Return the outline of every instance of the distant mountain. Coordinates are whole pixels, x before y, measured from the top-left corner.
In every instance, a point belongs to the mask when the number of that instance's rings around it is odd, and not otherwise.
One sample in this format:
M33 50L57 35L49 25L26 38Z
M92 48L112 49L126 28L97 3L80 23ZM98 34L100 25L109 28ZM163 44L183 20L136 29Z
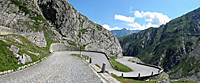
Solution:
M170 75L171 78L185 78L196 81L200 82L200 8L197 9L182 16L178 18L172 20L168 23L164 25L162 25L158 28L151 28L141 31L138 33L133 34L123 37L119 38L123 51L123 54L129 56L134 56L139 57L142 61L150 64L159 65L163 67Z
M110 32L118 38L124 36L126 36L133 33L137 33L141 30L128 30L125 28L121 30L111 30Z

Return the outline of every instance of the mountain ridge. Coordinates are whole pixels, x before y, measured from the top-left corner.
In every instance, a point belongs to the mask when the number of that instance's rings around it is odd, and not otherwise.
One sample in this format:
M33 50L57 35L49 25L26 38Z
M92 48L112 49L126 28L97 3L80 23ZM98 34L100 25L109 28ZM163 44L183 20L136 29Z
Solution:
M83 50L88 50L105 52L107 55L112 56L118 56L116 55L122 56L122 52L121 47L116 37L112 35L109 31L103 28L102 26L91 21L86 17L78 12L68 1L64 0L30 0L26 1L20 0L10 0L6 1L2 1L0 4L2 10L0 12L0 25L3 26L13 29L18 30L15 32L44 32L45 37L54 41L66 44L67 45L75 46L79 47Z
M124 28L120 30L111 30L110 32L118 38L124 36L126 36L130 34L139 32L141 30L129 30L125 28Z
M199 52L200 27L200 8L197 9L192 11L184 15L172 20L164 25L162 25L158 28L151 28L129 35L125 37L119 38L121 46L122 46L123 52L124 55L133 56L139 57L141 60L147 63L162 66L165 70L169 72L170 76L176 78L187 78L195 81L199 81L199 74L196 74L200 71L199 70L197 65L200 65L200 63L198 63L200 59L198 54L199 54L198 50ZM192 58L195 57L195 59ZM184 63L187 62L189 63Z

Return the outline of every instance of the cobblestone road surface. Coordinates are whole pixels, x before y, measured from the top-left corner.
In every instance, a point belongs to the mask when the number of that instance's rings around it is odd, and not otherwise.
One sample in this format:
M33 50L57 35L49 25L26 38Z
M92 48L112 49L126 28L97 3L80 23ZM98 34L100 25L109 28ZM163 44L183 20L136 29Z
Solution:
M71 56L69 52L55 52L45 60L42 62L38 64L23 70L13 73L1 76L0 77L0 83L101 83L101 81L96 75L87 65L84 61L79 58L75 56Z

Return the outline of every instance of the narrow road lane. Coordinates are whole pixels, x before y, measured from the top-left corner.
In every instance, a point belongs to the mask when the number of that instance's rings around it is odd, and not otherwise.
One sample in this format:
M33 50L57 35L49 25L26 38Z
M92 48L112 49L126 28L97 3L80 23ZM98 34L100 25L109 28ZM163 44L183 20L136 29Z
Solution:
M55 52L45 60L42 62L38 64L23 70L13 73L6 75L0 76L0 83L101 83L101 81L96 75L80 58L73 56L66 52Z

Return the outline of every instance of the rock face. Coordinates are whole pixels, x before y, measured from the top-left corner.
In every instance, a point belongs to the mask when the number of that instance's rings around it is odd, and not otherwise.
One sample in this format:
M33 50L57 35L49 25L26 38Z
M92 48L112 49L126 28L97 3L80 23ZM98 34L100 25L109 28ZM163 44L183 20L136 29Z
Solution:
M83 50L88 50L105 52L107 54L111 56L116 55L117 55L121 56L121 52L122 52L120 45L118 42L117 38L112 35L109 31L105 29L101 26L92 22L86 17L81 14L73 8L71 4L64 0L39 0L39 6L41 9L45 18L50 21L54 24L58 31L63 37L64 41L67 41L66 44L77 46L81 46Z
M178 78L186 77L191 78L189 77L195 78L191 80L199 81L198 77L200 76L199 72L200 58L199 52L200 48L199 49L200 43L199 44L200 38L200 8L197 9L182 16L171 21L165 25L162 25L158 28L151 28L141 31L138 33L129 35L129 36L121 38L119 38L121 46L122 46L124 55L133 56L139 57L141 60L147 63L161 66L166 70L164 71L169 71L170 75L170 76Z
M28 62L32 62L32 60L30 56L26 54L23 54L23 55L19 57L19 61L20 60L22 64L24 64Z
M54 41L58 42L62 42L66 44L66 45L77 46L81 47L82 50L88 50L105 52L107 55L114 56L114 55L118 56L122 56L122 50L120 45L116 37L112 35L109 31L105 29L101 26L90 21L88 18L84 16L74 9L72 5L70 4L65 0L30 0L26 1L22 0L2 0L0 4L1 11L0 12L0 26L3 26L14 29L18 32L44 32L45 37Z
M13 45L10 47L10 51L12 51L14 55L17 55L18 51L19 53L19 48Z
M20 33L22 34L19 34L23 36L33 43L40 47L46 47L47 45L45 37L43 32L34 32L32 33Z

